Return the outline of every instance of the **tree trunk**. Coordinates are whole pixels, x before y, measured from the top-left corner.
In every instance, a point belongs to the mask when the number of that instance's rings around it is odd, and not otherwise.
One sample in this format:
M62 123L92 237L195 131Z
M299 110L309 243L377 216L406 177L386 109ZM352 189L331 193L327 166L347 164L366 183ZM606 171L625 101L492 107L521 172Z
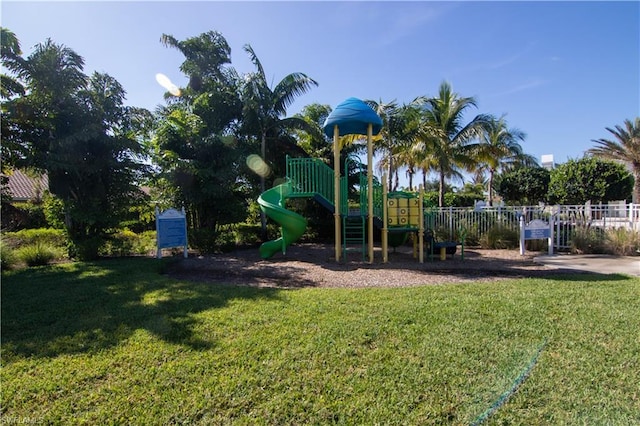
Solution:
M397 167L394 171L395 178L394 189L392 189L396 192L399 186L399 173Z
M638 164L637 167L634 167L634 182L633 193L632 202L635 203L640 203L640 164Z
M439 198L438 203L439 201L439 207L443 207L444 205L444 194L445 176L444 172L440 171L439 188Z
M267 240L266 217L264 211L260 208L261 228L262 240L265 241ZM262 159L266 164L266 131L262 131L261 148L261 153ZM266 185L264 173L260 175L261 189L261 194L266 191Z
M393 164L393 159L391 153L391 151L389 151L388 170L388 188L391 189L392 187L393 171L394 173Z
M492 189L493 181L494 171L490 169L489 171L488 188L488 205L490 208L493 204L492 205L493 197L493 187Z

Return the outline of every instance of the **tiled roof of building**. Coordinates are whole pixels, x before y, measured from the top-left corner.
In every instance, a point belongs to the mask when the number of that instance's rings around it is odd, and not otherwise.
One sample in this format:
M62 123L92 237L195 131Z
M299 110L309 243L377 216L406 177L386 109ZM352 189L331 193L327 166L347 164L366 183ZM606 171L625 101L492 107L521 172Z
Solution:
M49 183L47 174L43 174L38 177L33 177L17 169L7 175L8 179L8 189L14 201L25 201L35 199L41 197L44 191L49 189L48 188Z

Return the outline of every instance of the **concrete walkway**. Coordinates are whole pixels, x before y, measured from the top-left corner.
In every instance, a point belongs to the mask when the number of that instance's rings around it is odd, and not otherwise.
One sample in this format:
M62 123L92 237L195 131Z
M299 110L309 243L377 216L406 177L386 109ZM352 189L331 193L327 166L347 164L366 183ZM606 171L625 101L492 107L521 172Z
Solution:
M600 255L578 255L560 254L549 256L548 255L535 257L533 262L560 269L568 269L605 274L624 274L632 276L640 276L640 257Z

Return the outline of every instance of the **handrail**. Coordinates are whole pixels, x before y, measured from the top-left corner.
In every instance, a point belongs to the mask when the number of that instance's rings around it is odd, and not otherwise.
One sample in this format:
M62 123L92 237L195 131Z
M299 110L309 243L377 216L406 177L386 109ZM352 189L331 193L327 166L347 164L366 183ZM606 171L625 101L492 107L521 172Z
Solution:
M319 195L332 205L334 204L334 173L332 169L318 158L291 158L287 156L286 167L286 174L292 185L292 191L289 197L311 197Z

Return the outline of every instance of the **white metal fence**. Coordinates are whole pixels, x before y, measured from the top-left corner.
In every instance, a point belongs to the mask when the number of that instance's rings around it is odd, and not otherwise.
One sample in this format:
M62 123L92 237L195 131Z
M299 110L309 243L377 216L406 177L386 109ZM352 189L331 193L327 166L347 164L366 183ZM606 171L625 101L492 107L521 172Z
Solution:
M624 228L640 232L640 204L628 204L624 202L617 202L606 204L565 205L545 206L510 206L467 208L448 207L444 208L434 208L429 216L426 226L432 228L441 239L460 240L461 233L466 233L467 244L474 245L491 229L499 226L510 231L519 232L519 220L522 215L527 223L535 219L548 221L553 217L555 226L554 233L554 250L565 250L570 248L572 232L578 228L597 228L601 229Z

